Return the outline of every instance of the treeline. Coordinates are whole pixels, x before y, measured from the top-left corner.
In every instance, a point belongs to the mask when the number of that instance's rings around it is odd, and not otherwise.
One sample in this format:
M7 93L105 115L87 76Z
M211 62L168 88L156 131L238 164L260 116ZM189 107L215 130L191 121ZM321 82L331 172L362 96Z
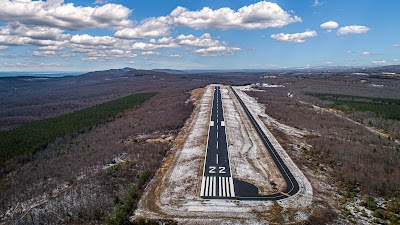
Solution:
M321 93L305 93L308 95L316 97L324 101L331 101L334 103L330 106L333 108L344 111L349 113L358 111L365 112L372 112L379 116L387 119L400 120L400 99L376 98L366 97L347 95L331 94Z
M19 157L35 153L39 149L44 147L50 142L57 138L70 133L81 133L91 128L96 125L104 122L114 117L119 113L136 106L142 103L156 94L154 93L141 93L131 95L115 100L70 113L60 116L52 118L36 121L13 130L9 131L0 132L0 165L4 165L9 160Z

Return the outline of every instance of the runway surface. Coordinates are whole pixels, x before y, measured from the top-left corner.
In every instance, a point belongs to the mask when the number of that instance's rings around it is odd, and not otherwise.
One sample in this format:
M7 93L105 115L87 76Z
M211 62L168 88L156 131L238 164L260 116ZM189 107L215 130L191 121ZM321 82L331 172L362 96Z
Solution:
M277 200L289 197L295 194L300 190L296 180L275 149L262 130L243 102L232 87L231 88L253 125L282 175L286 183L286 188L282 192L264 196L258 195L258 189L255 185L242 181L233 178L231 172L226 135L226 130L223 112L222 101L219 85L214 88L213 102L211 109L212 110L210 119L207 145L203 171L203 176L201 182L200 196L204 198L230 198L242 200Z
M228 150L226 138L226 134L221 95L220 91L220 87L214 87L214 95L209 127L207 149L204 167L204 174L202 178L201 195L202 197L229 198L235 197L234 185L229 162Z

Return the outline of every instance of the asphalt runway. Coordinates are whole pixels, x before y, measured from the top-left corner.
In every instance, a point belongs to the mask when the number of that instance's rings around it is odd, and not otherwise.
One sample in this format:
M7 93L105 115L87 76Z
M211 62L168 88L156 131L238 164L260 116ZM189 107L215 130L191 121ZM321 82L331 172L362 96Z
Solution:
M220 91L220 87L214 87L214 93L213 102L211 110L212 110L210 120L208 138L207 149L202 180L201 192L201 196L207 198L231 198L235 197L233 178L231 174L226 137L225 123L224 119L221 94Z
M226 135L226 130L223 112L222 101L219 85L214 88L214 93L209 126L208 139L204 164L200 195L203 198L209 199L212 198L229 198L241 200L277 200L287 198L295 194L300 190L296 180L260 127L243 102L231 86L231 89L240 103L253 125L276 165L284 178L287 187L283 191L269 195L260 196L258 189L255 185L233 178L231 172Z

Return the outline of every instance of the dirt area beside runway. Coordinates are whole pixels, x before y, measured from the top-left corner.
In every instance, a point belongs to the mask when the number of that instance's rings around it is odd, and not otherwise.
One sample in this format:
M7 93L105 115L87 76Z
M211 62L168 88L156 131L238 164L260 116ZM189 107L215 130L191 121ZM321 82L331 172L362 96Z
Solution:
M209 122L213 91L213 85L208 85L204 91L202 97L195 102L195 109L178 138L180 141L165 160L163 165L147 188L135 212L134 218L171 219L186 224L211 223L216 224L220 223L231 224L235 223L246 224L268 223L268 221L275 223L298 222L305 220L312 211L312 190L309 182L287 155L279 144L267 130L264 124L260 124L265 133L271 137L271 141L298 181L300 186L299 193L289 198L277 201L251 201L225 200L218 199L206 200L199 197ZM223 103L229 153L232 173L235 178L247 181L257 186L260 190L260 194L269 194L279 192L285 188L284 180L265 149L245 113L229 87L220 85ZM248 106L251 112L260 112L253 110L260 106L255 102L250 102L247 98L246 104L256 104L255 108ZM246 94L237 89L239 95L246 99ZM195 92L199 97L199 91Z

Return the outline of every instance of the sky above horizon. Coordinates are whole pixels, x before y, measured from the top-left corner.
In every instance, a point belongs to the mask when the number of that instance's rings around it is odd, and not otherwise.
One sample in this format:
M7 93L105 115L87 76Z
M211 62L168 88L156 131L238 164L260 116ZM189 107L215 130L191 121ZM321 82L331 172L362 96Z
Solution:
M354 0L305 0L299 1L201 0L197 1L181 0L133 0L129 1L115 0L50 0L46 1L16 0L0 0L0 71L88 71L128 67L143 69L272 69L298 67L337 66L372 66L400 64L400 25L395 21L400 21L400 1Z

